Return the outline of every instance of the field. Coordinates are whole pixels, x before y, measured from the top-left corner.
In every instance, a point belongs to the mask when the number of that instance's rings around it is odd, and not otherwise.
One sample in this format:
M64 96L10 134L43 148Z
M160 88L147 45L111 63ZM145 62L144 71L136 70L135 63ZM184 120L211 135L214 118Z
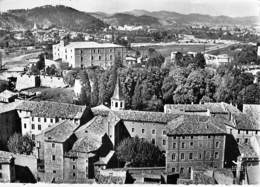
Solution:
M165 57L166 57L170 56L171 52L176 51L183 52L181 53L192 52L202 52L204 51L215 45L205 45L205 46L201 44L189 45L174 44L172 45L157 45L153 46L137 47L135 49L139 50L143 56L144 56L147 51L147 49L152 48L156 49L159 52Z

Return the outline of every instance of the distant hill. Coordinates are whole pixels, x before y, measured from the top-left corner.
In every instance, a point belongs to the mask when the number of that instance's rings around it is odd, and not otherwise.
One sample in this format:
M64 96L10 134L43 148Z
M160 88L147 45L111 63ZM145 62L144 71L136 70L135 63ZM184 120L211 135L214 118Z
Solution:
M123 12L125 13L136 16L141 16L143 15L152 16L158 19L159 22L163 25L167 25L179 23L177 24L203 23L213 24L229 24L254 25L257 23L257 17L234 17L236 18L225 16L214 16L198 14L182 14L174 12L166 11L151 11L153 12L142 10L132 10L134 11Z
M140 16L136 16L128 14L120 13L118 13L111 16L103 18L103 21L111 25L121 25L119 26L128 25L150 25L148 26L156 25L160 25L160 23L158 19L154 17L145 15Z
M31 29L35 23L41 27L47 27L54 26L69 29L75 31L87 31L91 30L93 31L98 30L103 28L107 25L97 18L84 12L82 12L72 8L63 6L52 6L48 5L46 6L38 7L31 9L23 9L11 10L6 13L0 14L0 27L12 29L21 28L27 29Z

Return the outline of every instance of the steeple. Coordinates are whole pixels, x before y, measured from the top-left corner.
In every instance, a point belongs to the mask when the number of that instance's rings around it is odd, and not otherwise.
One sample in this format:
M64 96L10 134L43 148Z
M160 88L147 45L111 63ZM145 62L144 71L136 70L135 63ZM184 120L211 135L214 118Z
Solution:
M111 99L111 109L114 110L124 110L125 108L125 102L122 92L120 84L119 78L117 75L117 79L113 95Z

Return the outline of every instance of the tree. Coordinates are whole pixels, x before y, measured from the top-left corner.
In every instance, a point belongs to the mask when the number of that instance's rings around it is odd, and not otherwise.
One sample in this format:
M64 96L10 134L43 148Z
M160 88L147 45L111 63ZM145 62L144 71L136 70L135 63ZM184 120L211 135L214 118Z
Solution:
M177 87L177 86L173 77L171 76L169 76L165 78L163 82L162 90L163 96L163 100L168 104L174 103L173 102L173 98L174 92Z
M142 99L142 87L140 83L140 82L139 78L138 80L135 87L134 94L132 98L132 109L138 110L142 110L143 106Z
M118 145L116 149L116 153L118 157L119 160L130 163L131 166L136 167L145 167L164 166L165 164L165 159L163 154L158 147L147 141L139 139L140 138L136 137L134 138L127 138L121 141L119 145Z
M8 150L13 153L18 154L23 154L30 155L33 151L34 143L33 141L29 135L22 136L21 134L16 133L10 137L7 144Z
M72 86L74 85L77 74L77 72L73 70L72 70L68 72L67 72L64 77L64 82L69 85Z
M183 54L181 52L177 52L175 56L175 64L178 66L183 67Z
M194 62L195 66L198 68L204 69L206 65L206 61L203 54L202 53L198 53L195 57Z
M81 70L83 71L80 71L79 75L81 80L82 85L80 97L80 103L83 105L87 105L88 107L91 103L91 87L88 75L86 71L85 70Z
M45 63L44 54L40 54L39 57L39 59L37 63L36 62L36 67L39 71L45 68Z

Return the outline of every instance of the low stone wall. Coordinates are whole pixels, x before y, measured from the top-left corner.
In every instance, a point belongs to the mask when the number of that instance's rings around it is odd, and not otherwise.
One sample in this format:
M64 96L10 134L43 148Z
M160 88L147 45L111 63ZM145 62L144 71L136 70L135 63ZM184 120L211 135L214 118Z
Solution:
M61 77L44 76L40 76L40 80L42 88L43 87L57 88L61 88L66 87L66 84L64 83L64 79Z

